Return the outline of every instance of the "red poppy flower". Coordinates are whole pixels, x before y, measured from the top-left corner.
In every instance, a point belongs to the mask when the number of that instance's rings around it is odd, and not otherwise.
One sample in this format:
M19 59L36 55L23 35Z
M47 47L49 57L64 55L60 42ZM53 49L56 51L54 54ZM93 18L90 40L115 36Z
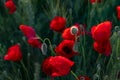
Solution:
M81 34L81 30L80 29L79 24L75 24L74 27L76 27L78 30L77 34L75 35L71 33L71 27L69 28L67 28L63 31L62 36L63 39L71 40L75 40L75 36L79 36Z
M67 58L71 58L78 53L73 51L73 47L75 42L71 40L63 40L56 48L55 50L57 55L63 56Z
M33 37L35 38L30 38L28 39L28 43L33 47L41 48L42 43L41 43L37 37Z
M34 29L32 27L24 25L20 25L20 29L23 33L28 39L28 43L33 47L41 48L41 44L42 45L38 38L36 37L36 33Z
M101 54L106 54L104 55L109 56L111 52L111 47L110 40L107 41L103 43L95 42L94 43L94 49Z
M100 0L90 0L90 1L92 4L96 2L100 3L102 1Z
M91 29L92 36L94 40L98 42L102 42L107 41L110 37L112 25L110 21L107 21L103 22L97 25L98 26L93 26Z
M45 59L42 65L42 71L46 74L52 76L52 77L63 76L67 75L70 71L71 68L74 64L74 62L67 59L67 58L60 56L54 56L56 57L50 56L52 57L47 57L49 58Z
M106 54L104 55L109 56L111 51L110 39L109 41L111 31L112 25L110 21L105 21L107 22L104 22L96 26L93 26L91 30L92 36L95 41L94 44L94 49L98 52L102 54Z
M62 17L58 16L56 16L50 23L50 28L53 30L57 32L62 32L65 28L66 23L66 19Z
M80 76L79 75L78 80L89 80L91 79L87 76Z
M12 0L9 0L5 2L5 6L9 9L9 14L11 14L15 12L16 10L16 6L13 2Z
M22 54L20 49L20 45L18 44L11 46L8 50L7 54L4 56L4 60L16 61L20 61L22 58Z
M117 6L117 16L119 20L120 18L120 6Z
M20 25L19 29L20 27L20 29L23 33L28 39L32 37L36 37L36 33L34 29L32 27L24 25Z

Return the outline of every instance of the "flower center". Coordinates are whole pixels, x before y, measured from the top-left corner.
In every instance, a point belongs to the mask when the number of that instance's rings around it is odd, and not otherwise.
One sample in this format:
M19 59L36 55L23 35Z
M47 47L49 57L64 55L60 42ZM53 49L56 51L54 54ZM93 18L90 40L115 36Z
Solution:
M69 47L65 46L64 48L63 46L63 50L66 54L70 54L72 51Z

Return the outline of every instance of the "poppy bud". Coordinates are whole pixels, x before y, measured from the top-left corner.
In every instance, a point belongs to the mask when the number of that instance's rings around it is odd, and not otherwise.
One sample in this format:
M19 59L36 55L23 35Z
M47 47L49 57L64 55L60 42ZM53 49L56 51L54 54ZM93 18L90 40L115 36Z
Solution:
M41 48L42 54L45 55L46 55L47 51L47 44L46 43L42 43Z
M115 31L118 32L119 28L119 26L115 26Z

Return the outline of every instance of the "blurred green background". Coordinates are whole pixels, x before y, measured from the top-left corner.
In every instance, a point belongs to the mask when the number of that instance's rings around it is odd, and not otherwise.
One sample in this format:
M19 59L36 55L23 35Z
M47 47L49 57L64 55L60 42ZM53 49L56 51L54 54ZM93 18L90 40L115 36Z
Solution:
M43 39L45 38L49 38L52 44L58 45L61 41L62 40L61 35L60 33L55 32L51 30L49 25L51 20L56 16L62 16L66 18L67 22L66 28L71 26L75 23L84 24L86 24L86 27L87 31L90 31L91 27L98 24L104 21L109 20L111 21L113 26L112 25L111 39L112 51L111 55L108 57L101 55L94 51L93 46L93 41L90 35L81 36L81 41L79 44L79 52L80 56L76 56L72 59L75 63L74 67L72 68L73 72L75 72L77 76L82 75L90 76L91 80L120 80L120 75L118 78L118 74L120 71L120 31L119 33L120 20L117 19L117 14L116 7L120 4L120 0L104 0L100 3L91 4L89 0L13 0L17 8L16 12L12 14L8 14L8 10L5 6L5 4L6 0L0 0L0 80L27 80L26 78L26 74L20 63L16 63L8 61L4 61L3 57L6 53L8 48L12 45L20 42L23 55L23 60L25 67L26 67L29 74L30 80L50 80L51 78L43 73L41 70L41 64L45 58L46 58L51 55L49 48L47 54L48 55L43 56L40 50L36 48L34 48L28 45L27 41L23 34L19 29L19 25L22 24L28 25L33 27L38 35ZM70 73L69 75L61 77L56 77L55 80L75 80L74 76ZM115 31L115 26L118 26L118 31Z

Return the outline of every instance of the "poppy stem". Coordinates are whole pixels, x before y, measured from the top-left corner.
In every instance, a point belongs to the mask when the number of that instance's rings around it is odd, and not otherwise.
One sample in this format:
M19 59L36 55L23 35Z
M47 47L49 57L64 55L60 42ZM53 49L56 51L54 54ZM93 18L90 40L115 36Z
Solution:
M14 72L16 73L16 69L12 61L11 64Z
M49 43L51 52L53 56L56 55L53 49L51 41L50 42L49 38L45 38L43 42L45 42L47 40Z
M119 39L120 41L119 37L117 40L116 47L116 57L118 57L119 49ZM110 66L110 64L112 60L113 54L111 54L110 58L107 64L107 68L106 69L108 70Z
M6 75L4 76L9 80L14 80L4 72L1 72L0 70L0 74Z
M78 40L78 37L76 33L75 35L75 42L79 41Z
M85 74L86 72L86 61L85 54L85 50L83 46L82 47L82 54L84 63L83 67L84 69Z
M6 75L6 78L9 80L14 80L12 78Z
M101 54L99 54L98 59L97 57L96 64L97 64L101 56Z
M29 80L30 80L28 72L22 60L20 62L27 75L28 79Z
M44 42L44 41L41 37L37 35L37 36L40 40L40 41Z
M75 80L79 80L76 74L71 70L71 74L77 79Z
M119 51L120 39L119 37L117 40L116 51L116 55L118 58Z
M16 67L12 61L11 63L13 70L17 77L19 77L18 70L17 72ZM9 77L8 76L8 78L9 78Z

